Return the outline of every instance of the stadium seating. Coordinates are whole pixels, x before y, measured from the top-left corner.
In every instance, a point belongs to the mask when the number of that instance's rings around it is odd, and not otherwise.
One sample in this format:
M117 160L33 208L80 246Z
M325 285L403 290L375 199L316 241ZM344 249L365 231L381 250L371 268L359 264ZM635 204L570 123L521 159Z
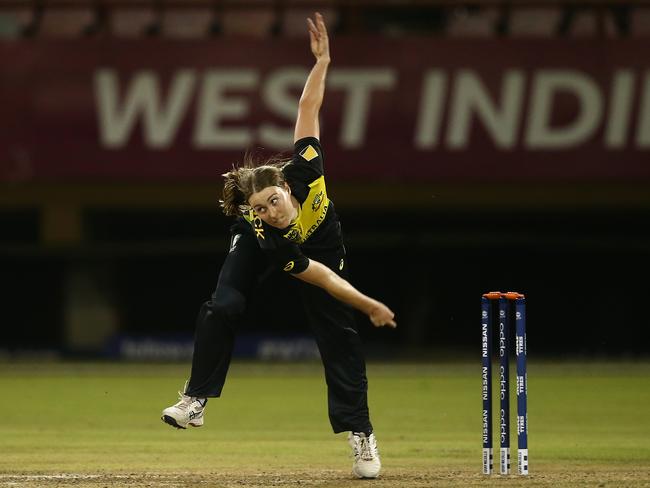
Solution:
M109 10L108 17L109 30L112 35L119 38L135 38L144 36L159 21L158 14L153 8L138 7L136 8L115 8Z
M24 34L26 28L33 22L34 16L34 10L26 4L24 7L18 7L0 11L0 39L14 39L20 37Z
M214 11L209 8L180 8L172 10L165 10L162 15L161 22L161 35L171 38L180 39L189 39L204 38L210 32L210 28L214 20Z
M487 38L495 36L497 23L500 17L499 9L491 7L489 8L483 8L463 9L451 11L447 21L446 36L453 38Z
M38 27L38 36L45 38L73 38L82 36L89 27L93 25L95 21L96 13L93 8L89 7L73 8L63 8L59 9L53 8L44 8Z
M639 8L633 11L630 17L630 35L633 37L639 37L641 38L650 36L650 8L643 9Z
M552 37L556 34L558 25L561 17L561 11L559 7L545 7L541 8L511 9L509 21L509 28L508 32L510 36L518 38L525 38L532 37L537 38Z

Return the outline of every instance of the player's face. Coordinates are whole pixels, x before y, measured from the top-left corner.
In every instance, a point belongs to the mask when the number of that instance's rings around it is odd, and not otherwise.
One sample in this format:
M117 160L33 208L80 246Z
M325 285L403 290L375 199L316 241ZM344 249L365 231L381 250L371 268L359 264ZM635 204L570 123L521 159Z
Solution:
M284 187L273 186L267 187L258 192L252 194L248 200L249 204L260 218L269 225L282 229L289 226L292 219L296 216L297 212L292 203L289 187L285 185Z

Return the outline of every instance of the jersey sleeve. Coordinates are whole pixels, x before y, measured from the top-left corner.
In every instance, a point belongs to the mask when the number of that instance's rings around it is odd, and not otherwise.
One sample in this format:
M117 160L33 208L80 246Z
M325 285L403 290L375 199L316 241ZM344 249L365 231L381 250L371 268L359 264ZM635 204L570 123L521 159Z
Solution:
M297 140L294 146L294 155L292 161L295 167L301 168L306 170L310 170L318 176L324 175L324 158L322 149L319 140L314 137L307 137Z
M309 264L309 259L303 255L299 247L294 244L289 244L267 251L273 263L284 271L293 274L297 274L306 270Z

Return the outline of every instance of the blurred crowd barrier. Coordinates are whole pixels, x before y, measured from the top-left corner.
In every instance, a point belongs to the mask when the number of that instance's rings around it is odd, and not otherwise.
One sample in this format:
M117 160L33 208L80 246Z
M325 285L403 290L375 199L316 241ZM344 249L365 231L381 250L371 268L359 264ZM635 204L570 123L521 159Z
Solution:
M412 2L393 0L358 1L352 0L115 0L5 0L0 5L0 36L4 38L40 37L52 38L101 37L135 38L140 37L164 37L178 39L197 39L213 36L231 35L255 37L280 36L292 37L305 36L304 19L315 10L321 11L336 34L376 33L394 36L420 34L465 38L508 37L644 37L650 35L650 4L641 0L477 0L467 3L448 0L423 0Z

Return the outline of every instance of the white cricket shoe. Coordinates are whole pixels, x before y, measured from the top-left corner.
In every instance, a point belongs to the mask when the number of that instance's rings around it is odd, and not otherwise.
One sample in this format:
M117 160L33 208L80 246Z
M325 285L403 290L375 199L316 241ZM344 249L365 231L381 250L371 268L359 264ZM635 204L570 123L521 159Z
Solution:
M194 427L201 427L204 422L204 410L207 400L188 396L179 391L179 401L174 405L163 410L161 418L164 422L174 427L181 429L185 429L188 425Z
M375 436L371 433L368 437L363 433L357 433L349 432L348 440L353 452L354 461L352 470L355 476L359 478L377 478L381 469L381 464Z

